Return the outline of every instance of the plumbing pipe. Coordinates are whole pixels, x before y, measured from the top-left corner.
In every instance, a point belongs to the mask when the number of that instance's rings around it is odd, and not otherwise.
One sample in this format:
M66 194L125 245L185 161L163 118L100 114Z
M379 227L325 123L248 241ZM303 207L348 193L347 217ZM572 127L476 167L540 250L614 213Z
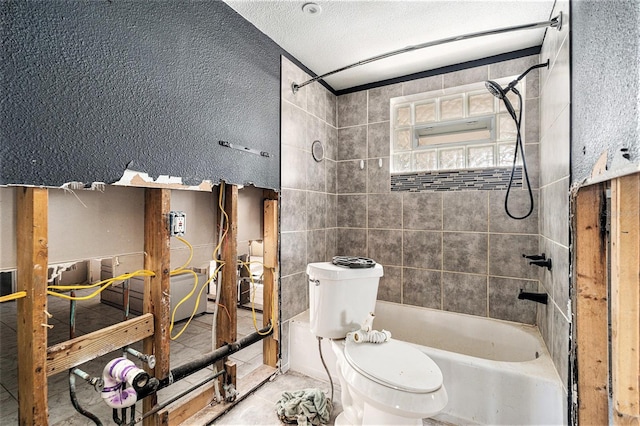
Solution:
M148 373L138 367L131 361L125 358L122 357L114 359L107 364L103 371L103 376L104 386L101 395L106 404L112 408L126 408L136 403L138 395L136 391L144 389L150 380ZM126 385L132 386L127 389Z
M156 359L154 355L148 355L140 352L130 347L125 348L125 353L127 353L137 358L141 361L144 362L152 369L155 367L156 363Z
M136 419L135 423L140 423L143 419L155 414L166 407L171 404L204 385L222 375L226 374L226 370L221 370L197 384L174 396L161 404L154 406L154 408Z
M273 327L269 325L260 330L247 335L233 343L222 346L215 350L203 355L197 359L172 369L167 377L161 380L158 389L165 388L173 383L182 379L213 364L222 359L268 337L273 334Z
M81 407L78 401L76 394L76 375L73 370L69 370L69 393L72 404L74 408L78 413L94 422L98 426L103 426L101 422L97 416Z
M366 331L362 330L358 330L347 334L347 338L357 343L362 343L366 342L375 343L382 343L388 341L391 337L391 333L386 330L379 331L375 330Z

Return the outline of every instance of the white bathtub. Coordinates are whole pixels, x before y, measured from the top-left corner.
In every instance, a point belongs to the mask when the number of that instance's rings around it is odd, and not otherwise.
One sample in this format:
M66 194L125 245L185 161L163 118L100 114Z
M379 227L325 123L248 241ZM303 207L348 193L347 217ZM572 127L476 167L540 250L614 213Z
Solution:
M559 425L564 423L565 398L560 379L542 339L536 327L479 317L378 301L374 329L385 329L391 331L393 338L413 344L434 360L441 369L449 398L448 406L437 418L458 424L519 425ZM326 380L326 374L322 368L317 353L317 341L309 330L308 313L304 313L292 319L290 326L290 369L318 378ZM332 350L323 341L323 353L329 365L335 365Z

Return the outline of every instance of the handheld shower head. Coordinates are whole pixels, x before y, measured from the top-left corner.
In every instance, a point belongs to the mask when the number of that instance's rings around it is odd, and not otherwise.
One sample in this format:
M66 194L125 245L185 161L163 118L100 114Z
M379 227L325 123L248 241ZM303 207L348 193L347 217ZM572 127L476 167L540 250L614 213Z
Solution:
M506 95L505 91L499 84L494 81L488 80L490 81L485 81L485 86L488 91L493 95L499 99L504 99Z

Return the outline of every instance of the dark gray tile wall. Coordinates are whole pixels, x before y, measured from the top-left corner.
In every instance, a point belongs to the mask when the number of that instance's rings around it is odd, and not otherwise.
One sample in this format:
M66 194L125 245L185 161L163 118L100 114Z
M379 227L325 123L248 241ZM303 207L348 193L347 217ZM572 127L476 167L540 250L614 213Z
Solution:
M568 358L572 315L572 308L570 304L570 251L569 211L570 199L570 93L569 89L570 75L569 65L570 53L570 42L569 33L571 22L569 15L569 0L556 1L552 16L556 16L560 10L563 14L563 25L561 31L547 32L540 55L542 61L549 59L550 66L541 70L538 83L540 93L539 112L540 119L539 134L540 141L539 146L540 167L539 180L539 251L552 258L553 266L551 271L544 269L539 271L540 291L548 293L550 302L546 306L540 305L537 314L537 323L551 355L559 375L565 386L565 393L570 387Z
M294 96L290 87L290 81L306 81L309 77L286 58L282 58L281 113L282 139L281 195L280 208L280 259L281 319L283 336L281 366L285 372L289 364L288 341L289 319L309 308L308 285L305 270L308 263L330 260L337 253L338 243L336 228L340 201L337 196L338 180L337 159L342 156L358 157L364 153L357 148L366 149L366 126L362 126L359 134L357 128L344 132L343 139L351 141L347 152L338 152L339 133L337 127L337 101L335 96L318 83L303 87ZM311 154L311 146L314 140L321 140L325 149L325 160L316 163ZM365 196L359 219L364 226L366 222L366 200ZM362 173L360 186L365 187L367 175ZM352 192L362 192L355 184ZM366 243L366 231L363 238ZM354 113L355 120L359 114ZM360 98L355 96L354 101Z
M338 121L337 193L337 249L340 254L368 256L383 264L386 272L380 283L379 299L395 302L534 324L536 320L536 303L516 299L520 288L530 291L538 288L539 269L528 265L522 254L532 254L538 251L538 146L540 111L538 104L538 74L534 70L527 79L526 153L530 175L534 177L534 213L525 221L512 220L504 213L504 201L510 169L484 170L477 172L439 172L426 176L389 174L390 144L389 100L393 97L408 95L483 81L487 79L518 75L540 60L538 55L340 96L337 101ZM521 184L518 175L518 186L511 190L509 205L514 214L521 215L528 205L528 197Z

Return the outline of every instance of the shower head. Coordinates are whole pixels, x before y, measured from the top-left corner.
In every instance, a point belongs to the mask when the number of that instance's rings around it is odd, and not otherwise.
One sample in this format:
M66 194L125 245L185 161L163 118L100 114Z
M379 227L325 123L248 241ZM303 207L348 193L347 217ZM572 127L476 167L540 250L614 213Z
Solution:
M506 96L506 93L504 89L497 83L494 81L488 80L490 81L485 81L485 86L490 93L499 99L503 100Z

